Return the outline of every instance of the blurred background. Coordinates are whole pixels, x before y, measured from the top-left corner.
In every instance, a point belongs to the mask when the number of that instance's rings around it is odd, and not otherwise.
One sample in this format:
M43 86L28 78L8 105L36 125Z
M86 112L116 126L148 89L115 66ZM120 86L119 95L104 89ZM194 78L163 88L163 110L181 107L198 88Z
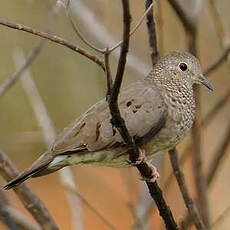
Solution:
M106 78L102 70L96 65L84 57L64 47L48 41L29 68L30 72L57 133L83 112L90 106L105 96L106 90ZM141 181L136 169L116 169L103 167L78 166L72 167L78 190L82 196L104 216L117 229L132 229L136 220L135 208L143 201L142 207L148 207L148 193L144 188L145 184ZM22 81L18 80L0 99L0 147L12 160L20 170L26 169L46 148L45 141ZM112 45L121 39L122 29L122 11L120 1L98 0L73 1L71 12L75 21L84 35L92 43L101 48ZM197 51L204 70L220 56L230 42L230 2L226 0L214 1L215 10L213 14L213 1L204 0L198 19ZM57 223L62 230L68 230L72 229L71 213L64 189L60 182L58 172L47 176L29 180L27 184L44 202ZM11 1L1 0L0 17L13 22L23 24L41 30L47 29L50 12L56 1L38 0L17 0ZM161 55L173 50L186 50L187 46L186 34L180 21L168 1L157 1L154 6L154 10L157 24L158 46ZM230 163L228 155L230 149L228 145L225 156L212 183L209 187L207 193L209 205L211 223L214 223L223 212L228 216L221 219L216 225L216 229L225 230L229 229L230 223L229 213L230 199L229 195L230 187L229 179L230 171ZM14 74L18 68L15 62L15 52L20 48L26 57L38 42L39 38L30 34L0 26L0 85L8 78ZM230 104L228 100L218 111L209 124L202 129L202 152L204 172L208 170L213 157L226 137L227 129L230 124ZM150 52L145 21L131 38L130 53L123 83L124 86L145 76L151 68ZM202 87L201 92L201 116L203 120L212 109L230 90L230 60L229 58L208 76L216 90L211 92ZM86 49L90 50L75 34L63 7L59 11L49 29L54 33ZM164 194L178 222L182 220L186 210L175 180L174 179ZM83 229L110 229L107 225L85 204L81 202ZM172 171L167 154L158 157L157 165L161 174L159 183L163 186L168 176ZM143 14L145 9L143 0L130 0L132 16L132 26ZM189 156L182 167L191 192L195 197L194 180L191 160ZM25 210L13 191L2 191L11 204L33 221L31 215ZM157 211L152 210L148 221L149 229L162 229L162 223ZM192 138L188 137L178 146L179 156L186 149ZM113 77L118 63L115 54L110 60ZM90 23L89 11L93 17L95 24ZM220 18L220 22L215 17L215 11ZM4 180L0 178L0 185L5 184ZM6 229L0 222L0 229ZM145 229L140 226L136 229Z

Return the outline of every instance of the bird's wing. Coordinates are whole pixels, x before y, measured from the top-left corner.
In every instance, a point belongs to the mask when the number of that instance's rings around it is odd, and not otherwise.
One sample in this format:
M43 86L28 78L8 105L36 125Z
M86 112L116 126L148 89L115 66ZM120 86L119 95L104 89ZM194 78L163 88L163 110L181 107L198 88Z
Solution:
M107 101L104 99L94 105L59 134L51 148L51 152L58 154L63 154L72 152L95 151L112 146L118 143L124 144L124 142L118 131L111 123L111 117ZM155 87L150 85L143 81L139 81L130 85L120 93L119 100L119 106L122 116L131 135L139 138L142 142L147 138L152 138L163 126L165 119L165 113L166 107L159 92Z

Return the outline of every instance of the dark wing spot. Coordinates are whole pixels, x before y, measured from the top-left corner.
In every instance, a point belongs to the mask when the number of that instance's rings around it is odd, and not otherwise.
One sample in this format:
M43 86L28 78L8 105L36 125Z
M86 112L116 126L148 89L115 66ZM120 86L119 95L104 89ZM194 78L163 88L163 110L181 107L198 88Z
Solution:
M133 103L130 101L128 101L126 104L127 108L128 107Z
M73 136L75 137L79 134L81 130L86 124L85 122L83 123L82 123L79 129Z
M133 113L135 113L139 110L133 109L133 111L132 109Z
M101 126L101 124L99 121L96 125L96 141L98 141L100 134L100 130L99 130Z
M138 109L142 107L141 103L140 105L135 105L135 108Z

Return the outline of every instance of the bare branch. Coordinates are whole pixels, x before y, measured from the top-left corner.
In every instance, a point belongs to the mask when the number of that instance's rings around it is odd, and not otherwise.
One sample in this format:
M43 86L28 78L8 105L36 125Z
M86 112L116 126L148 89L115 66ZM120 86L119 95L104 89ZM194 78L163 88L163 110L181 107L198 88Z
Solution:
M208 188L209 188L217 172L217 170L220 164L224 157L226 157L227 152L227 148L229 144L230 136L230 126L229 124L226 135L224 139L220 145L215 155L214 156L207 173L206 179L207 177L207 184ZM189 215L186 215L182 222L181 229L184 230L188 228L188 227L191 223L191 219Z
M10 214L7 208L8 204L8 203L5 197L1 191L0 192L0 220L7 226L9 230L17 230L17 226L14 220Z
M14 190L17 195L22 202L25 208L31 213L34 218L39 224L43 230L57 230L59 229L53 219L50 215L48 211L40 199L31 191L27 185L23 184L20 185L14 188ZM15 166L10 160L5 153L1 150L0 151L0 173L6 181L9 181L14 178L19 174L19 172Z
M6 80L5 81L0 87L0 96L3 96L8 89L12 86L14 85L14 84L21 75L34 60L37 55L38 55L40 51L42 46L43 46L43 41L40 41L33 49L28 56L26 60L21 67L14 75L10 77Z
M71 2L71 0L67 0L67 3L65 9L66 7L66 12L71 24L73 29L75 32L84 43L91 48L97 52L104 54L105 50L106 49L101 49L97 47L88 41L80 31L78 27L76 25L71 15L70 8L72 0Z
M222 223L226 218L229 214L230 212L230 206L228 206L222 213L221 215L220 213L220 215L214 222L211 227L213 228L211 229L217 229L216 226L217 228L218 224Z
M196 105L197 107L196 118L193 125L192 130L192 144L193 156L192 154L193 166L194 180L196 188L198 205L200 212L206 228L208 229L210 228L209 215L208 203L207 190L207 183L206 178L204 174L203 168L202 153L202 149L201 144L202 146L201 135L202 131L201 130L201 118L200 111L197 111L201 109L200 102L200 89L196 88L195 94L196 98Z
M21 230L41 230L41 228L36 225L27 218L27 216L23 215L22 212L16 209L9 205L5 205L7 206L5 207L11 218L16 224L20 229ZM18 228L16 229L18 230Z
M106 49L107 52L104 55L105 65L106 69L107 85L107 94L106 98L108 99L111 95L112 85L113 87L113 81L111 75L110 67L109 62L109 51L110 50Z
M24 74L21 78L22 84L27 95L31 103L31 105L34 111L35 116L42 131L47 147L54 141L56 134L53 125L52 121L49 116L45 106L37 88L28 69L24 73ZM83 229L82 215L82 211L80 202L78 198L72 193L67 193L67 198L69 202L69 206L71 210L72 218L72 222L75 229ZM61 182L65 181L65 183L69 183L76 190L76 184L75 184L73 175L70 168L65 168L59 172ZM25 58L22 51L19 49L17 49L14 54L14 59L17 69L20 69L23 61Z
M129 35L131 37L136 31L142 23L146 16L147 15L148 15L150 11L151 11L153 7L153 3L151 3L146 9L145 13L143 14L137 23L131 31ZM123 41L121 39L121 41L117 43L117 44L110 48L108 52L112 52L113 51L121 45Z
M106 224L110 229L115 230L117 229L101 214L100 213L95 207L91 205L91 203L86 200L80 193L67 183L66 184L64 180L63 182L63 186L64 184L65 188L72 192L80 198L81 200L86 206L87 207L98 217L102 220L102 222Z
M102 61L96 56L90 53L89 53L83 49L76 46L75 44L71 43L70 42L55 35L52 35L45 32L36 30L32 28L25 26L21 24L18 24L7 21L3 19L0 19L0 23L1 25L9 27L13 29L19 30L30 33L37 36L44 38L48 40L64 46L86 57L92 61L97 64L105 71L105 67L103 61Z
M88 31L86 32L92 35L97 42L101 43L105 47L110 47L117 43L117 42L113 37L107 30L97 19L93 13L91 9L89 9L84 0L76 0L72 2L72 11L78 19L80 21L85 25L84 29ZM151 67L144 62L134 54L130 52L129 51L128 58L127 67L131 68L133 70L138 73L141 77L145 77L148 73ZM118 48L111 53L111 56L113 56L117 59L119 59L120 51Z
M229 47L225 49L225 51L217 58L218 59L214 61L204 72L205 75L209 74L219 67L223 62L227 59L230 52L230 45Z
M129 4L129 0L122 0L123 12L123 21L124 25L123 30L123 42L121 46L121 50L120 55L115 81L112 89L111 96L109 99L109 106L112 117L112 122L119 131L123 139L131 149L130 154L130 161L135 163L137 158L140 155L133 139L130 135L123 119L121 116L118 106L118 102L117 101L123 77L124 70L126 62L126 58L128 50L129 44L130 22L131 17L130 13ZM178 228L171 212L162 195L162 192L157 183L157 182L151 183L153 182L146 182L150 193L152 197L155 201L166 226L166 229L178 229ZM137 168L143 177L149 177L151 174L151 170L145 162L141 162L140 164L136 165Z
M224 157L226 157L228 152L227 149L230 143L230 123L227 129L226 134L221 142L221 143L218 148L210 164L207 174L207 184L210 185L213 181L215 174L216 176L217 170L220 166L221 162L223 161Z
M230 98L230 88L225 95L219 100L205 117L202 121L201 124L202 127L205 128L208 126L215 117L220 110L224 107L229 100Z
M200 0L196 0L192 1L192 4L194 5L189 5L189 8L187 1L186 3L182 1L178 0L168 0L171 5L174 9L181 21L181 22L184 26L184 27L190 31L190 33L194 33L195 29L196 31L196 26L199 13L202 5L202 1Z
M148 12L146 16L146 21L148 32L149 40L149 44L151 48L151 54L152 64L153 66L156 62L159 56L158 50L157 47L157 41L156 34L155 23L153 15L153 10L152 10ZM145 0L145 8L147 9L153 4L153 0Z
M189 193L185 180L183 173L180 168L176 149L173 149L169 151L169 155L170 157L171 163L174 173L175 176L182 195L186 206L191 217L195 225L197 230L203 230L207 229L205 228L201 218L195 205Z

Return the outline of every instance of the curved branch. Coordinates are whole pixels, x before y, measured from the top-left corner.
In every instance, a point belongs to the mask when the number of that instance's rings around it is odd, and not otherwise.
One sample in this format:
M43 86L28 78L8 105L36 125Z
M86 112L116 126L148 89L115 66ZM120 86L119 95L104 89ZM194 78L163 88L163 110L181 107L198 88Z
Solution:
M97 64L105 71L105 67L103 61L101 60L96 56L90 53L70 42L62 38L55 35L52 35L48 33L41 31L36 30L27 26L20 24L13 23L3 19L0 19L0 24L4 26L6 26L10 28L23 31L46 39L56 43L64 46L86 57L92 61Z

